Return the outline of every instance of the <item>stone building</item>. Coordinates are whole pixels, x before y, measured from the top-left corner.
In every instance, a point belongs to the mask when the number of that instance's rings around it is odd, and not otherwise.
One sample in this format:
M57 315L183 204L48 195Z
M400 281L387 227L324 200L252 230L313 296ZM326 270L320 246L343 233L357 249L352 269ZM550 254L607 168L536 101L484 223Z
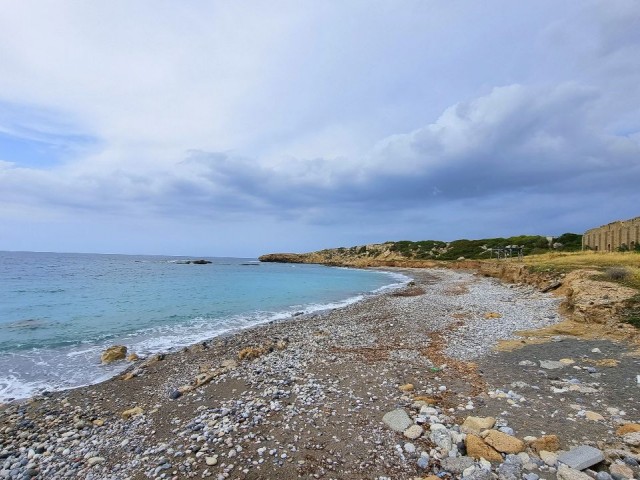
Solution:
M586 231L583 236L583 249L589 249L597 251L604 251L606 252L615 251L624 246L633 251L640 242L640 217L636 217L632 219L621 221L617 221L595 228Z

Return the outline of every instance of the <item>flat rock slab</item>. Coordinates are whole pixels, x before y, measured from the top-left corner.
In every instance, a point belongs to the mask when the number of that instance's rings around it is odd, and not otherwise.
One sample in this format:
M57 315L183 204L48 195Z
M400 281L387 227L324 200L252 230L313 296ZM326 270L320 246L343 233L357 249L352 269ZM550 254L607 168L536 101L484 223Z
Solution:
M587 445L584 445L574 448L567 452L562 453L558 457L559 462L563 463L572 468L578 470L583 470L596 464L604 460L605 458L603 452L596 448Z
M408 429L413 423L413 422L406 412L402 409L397 409L386 413L383 417L383 421L388 427L397 432L401 433Z
M546 360L540 360L539 363L540 363L540 367L546 369L560 369L566 367L566 364L562 362L558 361Z

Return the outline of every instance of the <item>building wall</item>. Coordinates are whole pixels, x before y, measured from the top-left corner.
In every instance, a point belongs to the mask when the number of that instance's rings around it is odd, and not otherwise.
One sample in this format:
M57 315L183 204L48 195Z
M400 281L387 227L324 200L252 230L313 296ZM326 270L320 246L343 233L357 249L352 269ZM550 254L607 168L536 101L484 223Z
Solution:
M614 251L624 244L630 249L634 249L636 245L640 244L640 216L632 219L623 221L616 221L603 226L591 229L586 231L583 237L583 247L599 251Z

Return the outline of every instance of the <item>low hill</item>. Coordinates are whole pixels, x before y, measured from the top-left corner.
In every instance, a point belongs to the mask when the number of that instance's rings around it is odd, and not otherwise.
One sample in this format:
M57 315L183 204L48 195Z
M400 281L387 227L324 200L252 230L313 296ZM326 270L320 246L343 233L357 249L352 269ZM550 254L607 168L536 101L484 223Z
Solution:
M504 238L495 238L475 240L464 239L446 242L436 240L412 241L392 241L379 244L371 244L346 248L342 247L301 254L291 253L279 253L263 255L259 259L264 262L303 263L314 263L332 265L359 266L386 266L399 264L417 266L437 260L477 259L487 259L492 255L491 249L513 245L522 246L524 256L552 251L576 251L581 249L582 236L578 234L566 233L549 241L548 237L527 235Z

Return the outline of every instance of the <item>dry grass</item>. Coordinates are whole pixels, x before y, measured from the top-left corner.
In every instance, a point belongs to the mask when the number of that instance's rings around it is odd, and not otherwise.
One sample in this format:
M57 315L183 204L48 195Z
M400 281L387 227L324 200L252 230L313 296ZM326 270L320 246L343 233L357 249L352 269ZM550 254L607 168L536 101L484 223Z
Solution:
M607 276L603 274L604 280L618 280L625 285L640 290L640 254L633 252L610 252L612 253L587 251L583 252L550 253L538 255L534 255L525 257L524 262L535 269L541 271L549 270L552 271L569 271L577 269L591 269L598 270L604 273L613 269L620 270L625 270L627 274L624 279L607 278Z

